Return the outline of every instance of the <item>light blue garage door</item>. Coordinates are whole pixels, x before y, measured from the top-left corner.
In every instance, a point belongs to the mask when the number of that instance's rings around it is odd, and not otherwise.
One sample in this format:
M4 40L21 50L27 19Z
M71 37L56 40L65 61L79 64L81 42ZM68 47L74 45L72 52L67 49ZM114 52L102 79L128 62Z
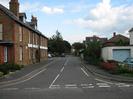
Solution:
M121 49L114 49L113 52L113 59L117 61L123 62L126 58L130 57L130 49L123 49L125 50Z

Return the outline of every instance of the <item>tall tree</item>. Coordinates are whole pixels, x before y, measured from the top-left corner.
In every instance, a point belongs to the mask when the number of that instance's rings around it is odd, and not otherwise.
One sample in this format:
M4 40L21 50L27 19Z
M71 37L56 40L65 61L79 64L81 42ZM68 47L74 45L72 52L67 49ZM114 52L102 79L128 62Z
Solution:
M84 44L79 42L77 42L73 44L72 45L75 50L75 55L78 55L80 50L83 49L84 49Z
M69 42L68 41L64 41L60 32L57 30L55 35L54 35L49 39L48 44L49 52L54 53L58 55L62 55L61 54L66 52L70 52L71 48L71 46Z

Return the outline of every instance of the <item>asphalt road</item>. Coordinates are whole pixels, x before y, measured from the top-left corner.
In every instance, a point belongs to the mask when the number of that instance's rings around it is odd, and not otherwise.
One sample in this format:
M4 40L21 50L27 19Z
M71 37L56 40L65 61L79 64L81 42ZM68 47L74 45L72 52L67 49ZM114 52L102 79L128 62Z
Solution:
M94 76L83 68L82 65L80 58L69 56L67 57L57 58L46 66L42 66L42 67L26 77L23 78L15 81L4 83L0 85L0 99L133 99L133 85L131 84L121 83L103 80Z

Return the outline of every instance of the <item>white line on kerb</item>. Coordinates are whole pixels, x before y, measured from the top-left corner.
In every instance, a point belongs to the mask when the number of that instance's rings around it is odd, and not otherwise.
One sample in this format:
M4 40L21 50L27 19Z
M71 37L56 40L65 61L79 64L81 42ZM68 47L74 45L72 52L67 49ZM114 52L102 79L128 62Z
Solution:
M95 78L95 80L106 83L111 84L112 84L114 83L106 81L99 79Z
M58 78L60 75L61 74L58 74L49 87L50 89L52 86Z
M80 69L83 71L85 75L89 77L89 76L83 68Z

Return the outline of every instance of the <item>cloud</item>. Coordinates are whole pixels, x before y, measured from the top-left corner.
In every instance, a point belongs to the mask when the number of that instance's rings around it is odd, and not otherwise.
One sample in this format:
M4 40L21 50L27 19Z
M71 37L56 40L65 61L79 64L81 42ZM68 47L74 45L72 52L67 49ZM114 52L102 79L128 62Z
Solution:
M0 4L4 5L5 7L9 8L9 1L11 0L0 0Z
M89 11L89 15L85 18L80 18L69 21L68 23L72 23L84 28L86 28L92 31L92 32L103 33L107 33L107 34L115 31L121 33L126 31L132 27L133 25L133 12L132 8L133 10L133 5L128 6L124 5L118 6L113 7L111 4L111 0L102 0L102 2L98 3L95 8L94 8Z
M41 7L41 4L37 2L36 3L32 3L32 4L28 2L24 2L26 3L20 4L20 11L25 12L25 11L34 12L40 11Z
M52 7L44 6L42 9L43 12L47 14L60 14L64 13L64 10L60 8L53 7L52 9Z

